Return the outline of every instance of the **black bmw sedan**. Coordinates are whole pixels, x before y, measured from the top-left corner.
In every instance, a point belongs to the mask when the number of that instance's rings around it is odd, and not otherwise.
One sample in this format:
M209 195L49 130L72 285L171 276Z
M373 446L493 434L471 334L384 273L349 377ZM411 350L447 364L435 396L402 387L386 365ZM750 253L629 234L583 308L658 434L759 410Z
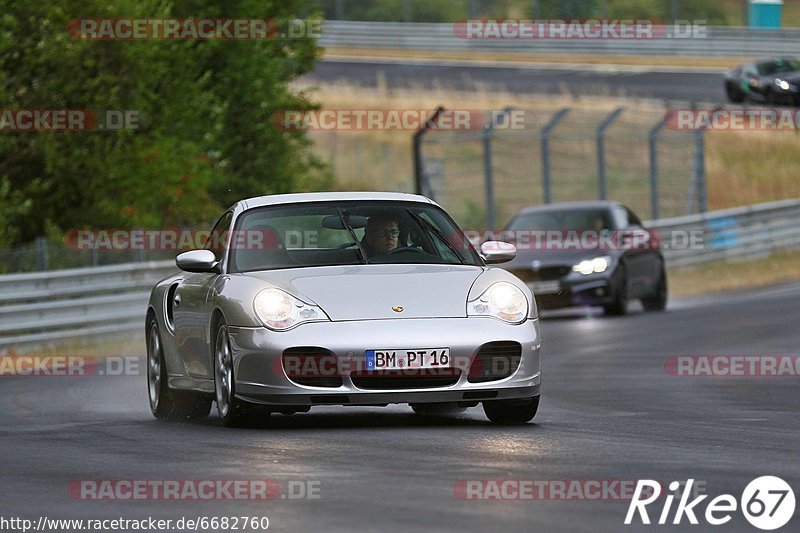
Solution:
M611 201L592 201L588 202L556 203L523 209L514 215L500 235L500 239L515 244L518 251L516 258L502 266L523 280L532 290L541 309L580 306L602 306L608 315L626 315L629 300L639 299L646 310L661 311L667 307L667 282L665 265L658 234L644 228L638 216L622 204Z

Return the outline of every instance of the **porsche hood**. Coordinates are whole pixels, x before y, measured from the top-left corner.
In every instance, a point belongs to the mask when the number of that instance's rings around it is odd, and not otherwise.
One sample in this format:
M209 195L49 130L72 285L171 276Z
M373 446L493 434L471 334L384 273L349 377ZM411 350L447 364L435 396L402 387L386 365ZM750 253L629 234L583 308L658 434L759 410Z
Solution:
M466 301L469 289L485 269L475 266L445 265L413 265L394 264L390 265L365 265L314 267L247 273L246 275L265 281L265 287L271 285L281 288L302 299L307 299L320 306L333 321L409 318L450 318L466 316Z

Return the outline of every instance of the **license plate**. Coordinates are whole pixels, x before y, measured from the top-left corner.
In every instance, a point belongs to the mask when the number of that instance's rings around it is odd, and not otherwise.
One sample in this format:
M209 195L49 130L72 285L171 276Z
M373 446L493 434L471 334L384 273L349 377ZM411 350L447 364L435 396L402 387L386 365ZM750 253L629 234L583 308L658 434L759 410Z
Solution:
M531 290L536 294L549 294L558 293L560 290L560 281L555 280L553 281L531 282L528 285Z
M394 370L411 368L412 369L446 368L451 366L451 361L449 348L436 348L432 349L392 349L366 350L366 370Z

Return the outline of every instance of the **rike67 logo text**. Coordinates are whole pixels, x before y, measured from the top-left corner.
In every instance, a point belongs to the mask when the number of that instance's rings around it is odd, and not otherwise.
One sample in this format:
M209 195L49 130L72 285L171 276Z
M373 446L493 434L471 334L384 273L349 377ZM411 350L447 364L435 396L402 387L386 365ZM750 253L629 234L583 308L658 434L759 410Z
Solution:
M795 495L790 485L780 478L772 476L764 476L753 480L747 485L738 501L732 494L722 494L708 501L703 514L700 505L709 495L699 495L690 501L694 479L688 479L685 485L685 490L679 490L683 484L677 481L671 482L668 487L672 494L667 494L656 523L662 525L669 523L679 525L685 517L690 524L697 525L699 515L709 525L716 526L728 523L739 508L749 523L761 530L775 530L785 525L792 518L795 508ZM659 482L652 480L638 480L624 523L629 526L637 515L642 524L651 524L651 520L647 507L657 501L662 496L662 487ZM677 494L679 501L672 515L672 506Z

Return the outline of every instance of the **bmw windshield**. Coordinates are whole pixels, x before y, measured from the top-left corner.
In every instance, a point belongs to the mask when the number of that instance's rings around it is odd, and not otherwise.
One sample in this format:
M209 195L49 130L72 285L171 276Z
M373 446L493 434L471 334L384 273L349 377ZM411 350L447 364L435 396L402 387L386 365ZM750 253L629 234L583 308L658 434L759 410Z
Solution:
M230 259L230 272L240 272L318 266L373 264L448 264L482 266L483 262L453 220L436 206L412 202L369 201L365 202L321 202L254 208L239 216L231 242Z

